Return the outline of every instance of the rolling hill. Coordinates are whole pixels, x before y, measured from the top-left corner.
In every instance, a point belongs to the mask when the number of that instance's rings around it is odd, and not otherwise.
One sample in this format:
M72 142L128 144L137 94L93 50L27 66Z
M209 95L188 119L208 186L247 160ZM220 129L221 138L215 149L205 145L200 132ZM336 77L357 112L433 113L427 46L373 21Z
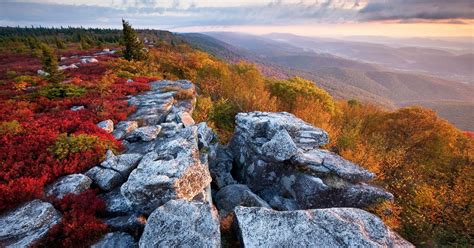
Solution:
M449 120L463 130L474 130L474 124L473 108L468 108L474 104L472 97L474 93L474 86L469 84L446 79L421 73L417 73L393 69L385 64L368 63L364 60L347 59L330 53L318 53L306 47L293 45L286 41L277 40L273 34L271 39L265 36L258 36L236 33L210 33L206 34L182 34L182 37L190 43L220 58L233 62L240 60L246 60L260 65L267 75L279 77L301 76L313 81L339 99L357 99L391 108L412 105L419 105L434 109L440 116ZM421 49L420 55L430 53L434 56L440 56L449 52L428 48L396 48L401 51L400 56L405 59L405 54L415 54ZM384 46L370 43L368 50L372 46ZM443 60L436 63L442 64ZM340 48L341 53L345 50Z

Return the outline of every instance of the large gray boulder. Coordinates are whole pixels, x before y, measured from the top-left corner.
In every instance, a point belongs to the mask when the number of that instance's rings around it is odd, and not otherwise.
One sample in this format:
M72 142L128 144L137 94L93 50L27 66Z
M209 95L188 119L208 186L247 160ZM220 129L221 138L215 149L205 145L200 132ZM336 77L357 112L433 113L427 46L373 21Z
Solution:
M121 187L121 193L127 200L129 205L138 212L148 214L158 207L170 200L175 199L185 199L190 200L200 193L210 184L211 180L207 164L201 158L198 147L198 138L196 125L179 130L174 136L168 138L162 137L154 142L154 150L144 156L136 169L132 171L128 179Z
M114 233L109 233L107 234L100 240L95 244L90 247L92 248L131 248L138 247L138 246L133 237L130 235L126 233L122 232L112 232Z
M415 247L400 237L386 226L379 218L363 210L352 208L336 208L290 211L276 211L263 208L236 207L235 212L236 225L238 229L238 233L242 246L250 248L255 247L405 247Z
M85 191L89 189L91 184L92 184L92 180L88 177L82 174L73 174L62 177L52 184L46 187L45 191L47 196L51 196L56 198L61 199L68 194L78 194Z
M189 202L185 200L172 200L155 210L149 217L143 234L139 242L140 248L165 247L220 247L221 239L219 224L219 220L217 212L213 207L206 203L194 202Z
M234 174L239 182L248 185L251 190L262 198L274 208L283 210L317 208L328 207L364 207L378 203L382 200L390 200L394 197L389 193L381 189L367 184L375 175L334 153L318 148L328 142L328 134L323 130L312 126L289 113L276 113L252 112L250 113L239 113L236 117L236 130L229 146L234 158Z
M60 213L49 203L43 202L39 200L34 200L24 204L15 209L9 211L0 216L0 247L26 247L30 246L45 236L50 228L61 220Z
M92 179L101 189L105 191L109 191L120 185L125 182L132 170L136 168L142 156L141 154L136 154L132 153L128 154L124 154L116 156L109 150L106 160L101 163L100 166L96 166L87 171L86 175Z
M221 216L224 216L233 211L235 207L239 206L254 207L260 207L271 208L270 205L258 196L253 193L246 185L236 184L232 184L223 188L216 193L215 199L216 205L220 212Z

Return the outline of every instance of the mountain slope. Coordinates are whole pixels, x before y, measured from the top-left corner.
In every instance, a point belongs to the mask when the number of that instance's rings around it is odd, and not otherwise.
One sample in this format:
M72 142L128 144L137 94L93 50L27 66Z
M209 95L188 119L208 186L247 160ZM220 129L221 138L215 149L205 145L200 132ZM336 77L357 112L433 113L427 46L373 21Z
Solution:
M391 108L399 106L405 106L410 103L432 108L440 113L444 113L442 117L447 118L454 123L474 123L474 117L467 112L473 112L464 106L474 103L472 97L474 86L454 81L421 74L391 70L382 66L348 59L325 53L319 53L283 42L258 36L234 33L208 33L207 35L199 34L199 40L186 38L186 40L217 56L233 54L225 60L234 61L244 59L278 71L287 76L301 76L313 81L339 99L357 99L378 104ZM435 55L448 54L448 52L423 48L424 53L430 52ZM474 130L473 124L461 124L459 127L465 130ZM418 48L402 48L405 53L416 53ZM463 115L448 115L445 109L449 109L453 112L465 114ZM219 44L212 49L206 48L216 43ZM463 104L452 104L454 102Z

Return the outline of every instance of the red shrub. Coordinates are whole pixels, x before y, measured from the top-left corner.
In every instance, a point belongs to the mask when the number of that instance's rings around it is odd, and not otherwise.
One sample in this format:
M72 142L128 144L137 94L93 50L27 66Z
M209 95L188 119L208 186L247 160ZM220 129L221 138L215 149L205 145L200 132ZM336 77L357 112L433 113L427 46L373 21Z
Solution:
M68 194L61 200L53 202L55 206L62 214L61 222L49 230L46 238L45 238L34 246L38 247L88 247L107 232L107 225L100 220L97 216L103 213L105 209L105 205L104 201L97 197L93 190L88 190L78 195Z

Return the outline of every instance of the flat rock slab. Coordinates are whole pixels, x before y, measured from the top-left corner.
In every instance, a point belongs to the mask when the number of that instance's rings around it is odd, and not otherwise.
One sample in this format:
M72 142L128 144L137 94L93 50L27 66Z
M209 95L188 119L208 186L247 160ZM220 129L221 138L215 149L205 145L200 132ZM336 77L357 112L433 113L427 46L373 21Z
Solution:
M263 208L257 208L238 207L234 210L242 246L251 248L256 247L415 247L401 238L387 227L379 218L374 215L362 210L353 208L335 208L293 211L276 211Z
M61 220L60 213L49 203L38 200L35 200L24 204L17 208L5 213L0 216L0 247L26 247L31 245L45 236L50 228Z
M59 179L51 185L47 186L45 191L47 196L52 196L61 199L68 194L78 194L90 188L91 183L92 185L92 180L88 177L82 174L72 174L63 177Z
M139 247L143 248L162 247L221 247L221 238L217 211L207 203L193 202L189 202L185 200L172 200L155 210L149 217L143 234L139 242Z

